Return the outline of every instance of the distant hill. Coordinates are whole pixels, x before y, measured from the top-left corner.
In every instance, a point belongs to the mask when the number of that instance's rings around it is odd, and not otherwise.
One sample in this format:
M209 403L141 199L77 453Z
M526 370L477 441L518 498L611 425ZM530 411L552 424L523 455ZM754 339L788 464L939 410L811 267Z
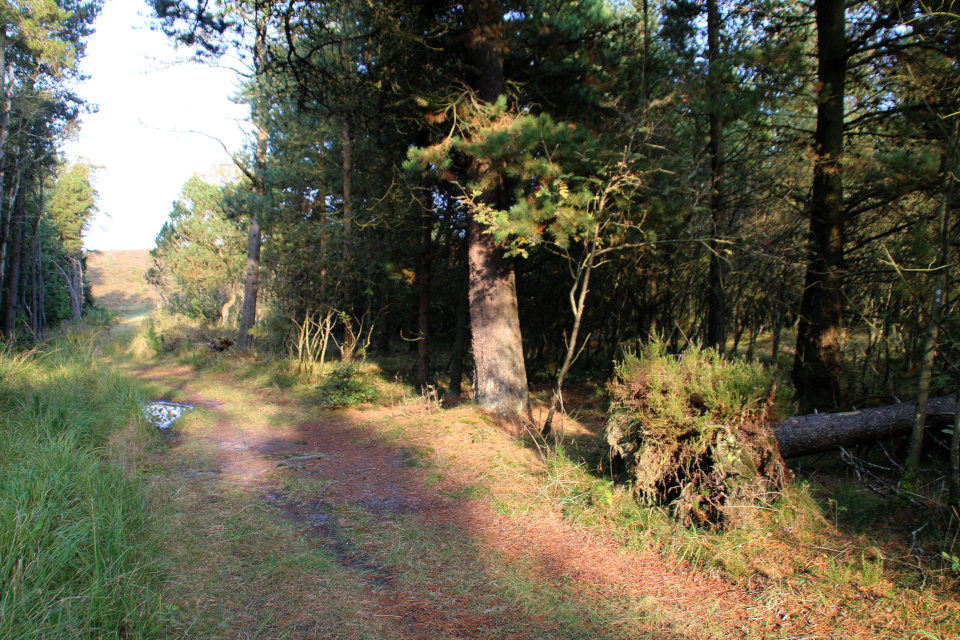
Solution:
M121 317L133 317L147 314L157 307L157 294L144 280L145 271L151 266L149 250L119 250L117 251L93 251L87 253L87 277L92 286L92 294L97 303Z

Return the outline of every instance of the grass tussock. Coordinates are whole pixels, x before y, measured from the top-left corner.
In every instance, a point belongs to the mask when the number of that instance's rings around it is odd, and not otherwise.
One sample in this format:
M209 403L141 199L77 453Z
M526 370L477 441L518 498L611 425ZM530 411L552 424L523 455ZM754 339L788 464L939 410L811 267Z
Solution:
M150 441L149 430L139 413L136 389L93 357L97 342L91 332L73 331L28 353L0 352L0 585L0 638L137 638L154 636L157 628L156 606L159 580L151 524L145 512L146 491L133 472L138 457Z

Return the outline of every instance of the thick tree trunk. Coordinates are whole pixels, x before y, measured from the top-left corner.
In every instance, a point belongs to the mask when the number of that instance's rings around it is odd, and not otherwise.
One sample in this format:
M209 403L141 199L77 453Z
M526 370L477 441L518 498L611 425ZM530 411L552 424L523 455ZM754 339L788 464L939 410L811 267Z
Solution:
M258 291L259 287L259 269L261 242L262 237L258 214L255 211L251 218L248 239L248 253L244 287L244 295L237 346L241 350L246 350L252 347L253 337L250 332L254 326L256 321Z
M528 409L528 392L520 332L514 271L512 265L504 256L504 251L489 234L483 233L483 226L471 220L469 234L470 288L470 309L473 351L475 364L474 387L474 401L483 409L511 415L519 415Z
M823 408L839 405L842 343L842 274L845 238L845 217L841 161L844 147L844 104L847 55L845 32L845 6L843 0L815 0L818 41L818 77L820 89L815 140L816 152L810 210L810 238L809 259L801 304L795 361L792 375L798 398L804 406Z
M719 50L720 19L717 0L707 0L709 80L712 106L709 116L710 138L709 148L711 165L711 223L710 260L708 279L708 303L706 345L718 349L722 354L725 346L726 295L724 289L725 261L722 256L722 246L719 241L724 232L725 224L724 177L724 164L722 142L724 125L721 110Z
M793 417L771 426L778 442L782 456L788 458L835 450L839 447L850 447L896 437L909 435L913 428L917 403L906 402L878 408L832 414L824 413ZM956 406L952 396L933 398L928 401L925 422L928 427L941 428L949 427L954 422Z
M474 386L474 400L481 408L513 416L526 412L529 406L528 391L519 323L515 276L512 263L506 259L504 250L490 234L484 233L486 227L471 217L468 236L469 284L472 342L475 367ZM486 0L475 0L466 6L466 22L468 30L468 61L476 72L473 87L482 103L491 103L505 93L503 70L496 44L497 34L502 18L497 4ZM479 200L496 208L502 208L504 203L501 184L481 194ZM472 169L474 180L492 171L488 166L474 159Z

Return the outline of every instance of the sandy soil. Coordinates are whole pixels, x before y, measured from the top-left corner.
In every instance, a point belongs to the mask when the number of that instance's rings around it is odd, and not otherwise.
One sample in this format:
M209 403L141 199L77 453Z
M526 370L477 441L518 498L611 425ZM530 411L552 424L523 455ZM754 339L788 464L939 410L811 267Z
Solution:
M92 288L92 294L96 302L121 318L127 318L145 315L155 309L158 303L156 292L144 280L144 275L151 264L149 250L119 250L117 251L95 251L87 253L87 278Z

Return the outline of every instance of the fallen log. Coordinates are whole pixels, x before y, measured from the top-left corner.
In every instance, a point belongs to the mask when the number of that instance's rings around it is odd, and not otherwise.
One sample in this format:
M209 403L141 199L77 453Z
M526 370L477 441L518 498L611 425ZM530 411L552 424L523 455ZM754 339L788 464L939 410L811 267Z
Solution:
M814 414L792 417L771 426L782 456L788 458L837 450L841 447L850 447L911 434L917 407L913 401L877 408L830 414ZM956 408L953 396L932 398L927 405L926 427L945 428L954 424Z

